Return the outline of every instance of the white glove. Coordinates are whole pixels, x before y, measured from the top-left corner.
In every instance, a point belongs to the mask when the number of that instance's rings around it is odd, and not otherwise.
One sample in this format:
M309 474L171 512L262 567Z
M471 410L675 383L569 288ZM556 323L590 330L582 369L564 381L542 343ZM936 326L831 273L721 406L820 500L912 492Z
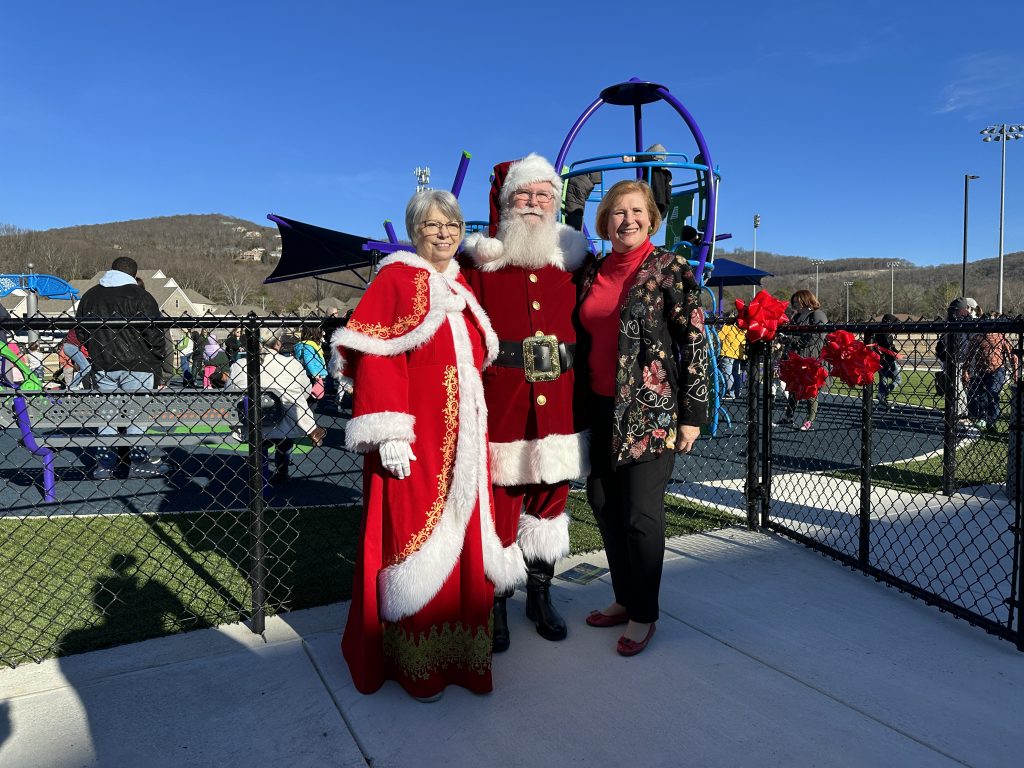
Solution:
M399 440L384 441L380 446L379 452L383 466L400 480L404 479L411 474L410 460L417 460L408 442Z

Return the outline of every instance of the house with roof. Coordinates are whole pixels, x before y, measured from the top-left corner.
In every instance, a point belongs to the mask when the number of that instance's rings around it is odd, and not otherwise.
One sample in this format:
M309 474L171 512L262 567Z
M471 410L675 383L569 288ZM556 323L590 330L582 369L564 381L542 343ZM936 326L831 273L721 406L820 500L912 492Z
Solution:
M181 315L200 316L213 306L213 302L194 291L186 291L172 278L159 269L139 270L137 277L141 278L147 291L155 298L162 313L172 317ZM69 281L81 294L97 284L106 270L102 270L88 280ZM42 299L39 305L42 309Z

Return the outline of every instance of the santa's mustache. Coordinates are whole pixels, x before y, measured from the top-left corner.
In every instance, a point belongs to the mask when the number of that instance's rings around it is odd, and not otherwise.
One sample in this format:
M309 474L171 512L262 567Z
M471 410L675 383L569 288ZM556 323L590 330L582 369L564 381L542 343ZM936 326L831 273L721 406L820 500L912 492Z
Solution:
M524 207L513 208L511 212L521 217L529 215L536 215L545 218L545 210L538 206L522 206Z

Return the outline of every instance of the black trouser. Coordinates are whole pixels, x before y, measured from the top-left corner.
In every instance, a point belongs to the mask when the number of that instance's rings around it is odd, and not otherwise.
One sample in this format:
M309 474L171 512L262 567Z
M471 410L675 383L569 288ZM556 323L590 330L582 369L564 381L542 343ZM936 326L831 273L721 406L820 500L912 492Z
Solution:
M264 441L264 448L273 445L275 448L274 457L275 469L280 470L287 470L290 463L290 453L295 444L293 440L288 437L283 439L269 439Z
M587 482L587 497L598 523L608 560L616 602L626 607L630 620L647 624L656 621L659 614L659 595L665 547L665 524L664 495L674 462L674 452L668 449L659 457L643 462L612 467L611 442L613 399L592 395L591 458L592 470Z

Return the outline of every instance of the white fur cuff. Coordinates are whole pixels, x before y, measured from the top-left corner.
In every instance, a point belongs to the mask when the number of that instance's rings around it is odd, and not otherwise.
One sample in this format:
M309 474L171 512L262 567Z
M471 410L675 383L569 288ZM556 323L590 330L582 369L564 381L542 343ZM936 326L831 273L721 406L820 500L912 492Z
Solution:
M590 473L589 447L590 439L589 431L566 435L554 434L540 439L490 443L492 482L499 486L511 486L543 483L548 484L585 477Z
M569 553L569 515L564 512L556 517L544 519L525 514L521 515L518 536L518 542L526 561L539 561L547 563L554 563Z
M403 440L410 443L415 441L414 425L415 417L408 413L386 412L372 413L350 419L345 429L346 449L361 453L367 453L377 449L380 444L389 440Z

